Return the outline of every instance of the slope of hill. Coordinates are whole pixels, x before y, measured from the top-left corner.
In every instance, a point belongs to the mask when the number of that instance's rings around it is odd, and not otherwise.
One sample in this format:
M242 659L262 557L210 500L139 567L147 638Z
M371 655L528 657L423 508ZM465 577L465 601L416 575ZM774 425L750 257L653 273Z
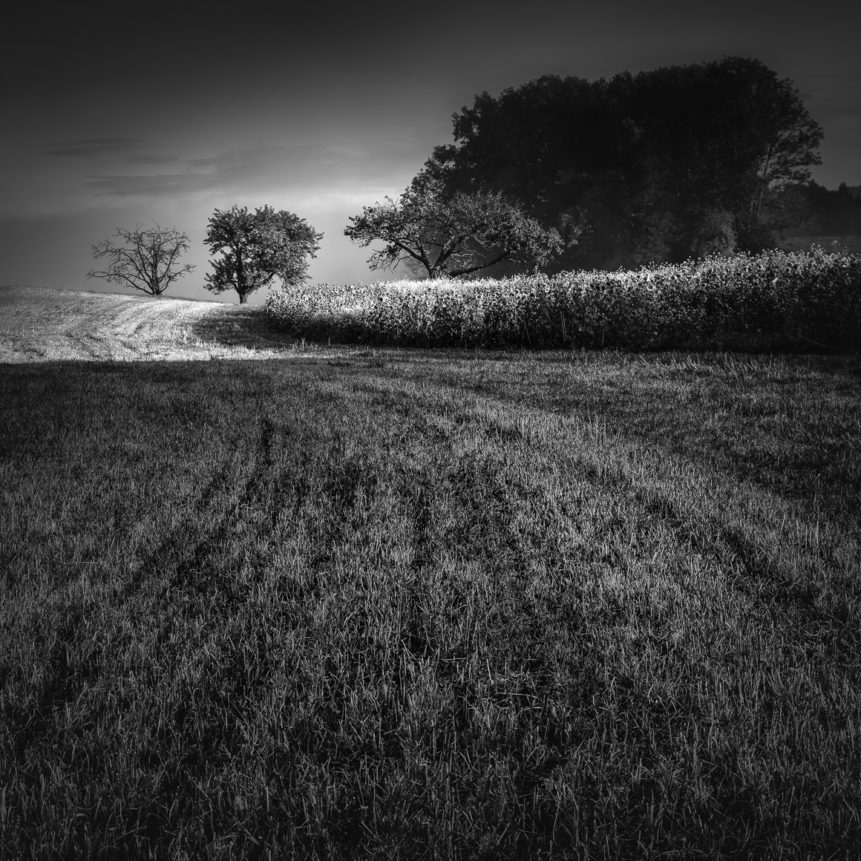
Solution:
M320 348L297 346L291 338L268 331L262 309L226 305L221 303L71 291L46 288L1 286L0 291L0 362L15 363L60 360L109 360L130 361L153 360L185 360L219 358L271 358L283 355L320 354Z

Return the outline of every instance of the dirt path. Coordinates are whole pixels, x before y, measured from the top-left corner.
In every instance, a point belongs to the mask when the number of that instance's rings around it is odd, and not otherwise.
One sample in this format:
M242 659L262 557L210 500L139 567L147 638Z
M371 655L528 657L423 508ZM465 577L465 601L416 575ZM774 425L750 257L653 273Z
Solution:
M81 292L29 287L0 287L0 361L13 363L67 360L121 361L272 358L328 355L331 351L296 343L291 339L269 331L261 307L231 306L219 303Z

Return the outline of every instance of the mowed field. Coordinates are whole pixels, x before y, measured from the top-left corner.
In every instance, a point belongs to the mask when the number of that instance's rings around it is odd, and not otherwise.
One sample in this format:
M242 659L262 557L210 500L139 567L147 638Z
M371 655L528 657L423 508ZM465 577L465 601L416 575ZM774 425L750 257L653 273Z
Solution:
M861 356L376 350L295 344L268 332L260 309L23 290L0 294L0 770L0 857L858 858L861 839Z
M179 361L236 358L270 358L289 353L292 357L308 351L270 331L259 308L230 306L223 303L26 287L0 286L0 363L22 363L69 360L126 361ZM320 350L311 349L313 355L320 355Z

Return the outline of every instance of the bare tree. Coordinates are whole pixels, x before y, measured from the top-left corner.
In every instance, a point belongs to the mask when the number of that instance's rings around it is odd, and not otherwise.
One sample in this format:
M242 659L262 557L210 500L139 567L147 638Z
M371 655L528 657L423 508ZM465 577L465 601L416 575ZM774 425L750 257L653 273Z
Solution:
M109 282L127 285L153 296L161 295L172 283L195 268L191 263L180 266L179 259L190 246L188 237L173 228L161 228L157 223L154 228L144 229L139 225L133 230L118 228L116 232L117 241L107 239L91 247L94 255L99 260L105 258L107 262L104 270L91 270L87 275L91 278L102 278Z

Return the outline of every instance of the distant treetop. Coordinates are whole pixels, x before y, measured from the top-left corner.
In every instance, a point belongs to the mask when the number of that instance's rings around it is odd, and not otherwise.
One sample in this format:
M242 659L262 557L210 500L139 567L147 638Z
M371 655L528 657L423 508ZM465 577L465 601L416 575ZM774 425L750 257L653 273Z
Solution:
M659 68L635 75L626 72L596 81L548 75L493 96L484 91L453 117L453 143L436 146L421 172L441 182L447 194L502 191L545 227L558 229L567 247L554 265L559 268L628 266L653 261L685 259L699 247L708 247L718 232L727 247L754 250L768 241L760 218L768 193L785 185L809 180L811 166L820 163L818 148L824 131L809 115L796 86L753 58L728 57L710 63Z
M221 254L210 262L214 271L205 276L205 288L215 293L236 290L240 304L244 304L251 293L279 278L286 284L294 284L306 280L310 257L315 257L323 234L317 232L303 219L288 211L277 211L267 205L250 212L248 208L235 205L225 211L216 209L210 218L204 242L210 247L210 254Z

